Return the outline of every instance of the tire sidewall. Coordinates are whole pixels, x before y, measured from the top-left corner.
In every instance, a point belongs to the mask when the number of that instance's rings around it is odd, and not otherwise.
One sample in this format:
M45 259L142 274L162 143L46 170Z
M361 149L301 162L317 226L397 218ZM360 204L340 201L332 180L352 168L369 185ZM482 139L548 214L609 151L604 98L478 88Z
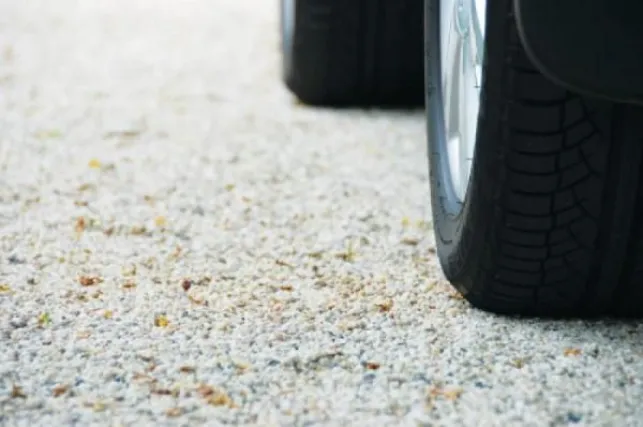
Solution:
M440 0L425 0L425 62L427 131L430 173L431 201L433 216L433 226L436 238L437 254L445 276L457 289L466 294L470 290L471 272L478 269L468 267L480 261L477 255L480 251L470 249L483 243L485 224L476 224L480 212L472 212L480 208L479 180L479 158L480 145L476 144L470 177L464 200L460 201L456 195L451 182L450 169L445 132L442 93L440 38Z

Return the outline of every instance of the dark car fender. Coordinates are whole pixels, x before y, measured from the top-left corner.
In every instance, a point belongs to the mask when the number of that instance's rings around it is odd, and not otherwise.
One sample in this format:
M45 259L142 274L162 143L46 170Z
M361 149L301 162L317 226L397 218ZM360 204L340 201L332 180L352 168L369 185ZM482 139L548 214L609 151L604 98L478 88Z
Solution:
M643 0L513 0L516 20L520 38L532 62L544 75L557 83L577 92L621 102L643 104Z

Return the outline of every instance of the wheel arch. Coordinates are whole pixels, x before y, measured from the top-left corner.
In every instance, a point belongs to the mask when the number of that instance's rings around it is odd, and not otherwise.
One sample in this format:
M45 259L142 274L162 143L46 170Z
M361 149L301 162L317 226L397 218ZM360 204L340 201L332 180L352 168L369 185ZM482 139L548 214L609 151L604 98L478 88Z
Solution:
M547 77L568 89L590 95L621 102L643 104L643 27L640 22L643 17L643 0L513 0L519 36L531 61Z

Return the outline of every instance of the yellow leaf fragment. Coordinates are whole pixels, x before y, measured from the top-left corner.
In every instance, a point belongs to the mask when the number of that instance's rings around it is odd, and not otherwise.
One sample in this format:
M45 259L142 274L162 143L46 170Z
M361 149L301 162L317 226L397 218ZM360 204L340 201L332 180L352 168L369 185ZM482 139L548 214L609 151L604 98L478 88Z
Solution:
M215 390L211 396L207 398L207 402L211 405L216 406L226 406L230 408L237 407L229 395L223 391L219 390Z
M156 315L154 319L154 325L157 327L162 327L164 328L168 326L169 325L169 321L167 317L164 315Z
M577 348L566 348L563 353L564 353L565 356L577 356L581 354L581 349Z
M443 398L450 401L454 401L458 399L462 395L463 391L461 388L452 388L446 389L440 386L434 386L429 389L428 396L431 401L439 397Z
M93 158L89 160L88 165L90 168L95 169L100 169L102 165L102 164L98 159L94 158Z
M38 317L38 322L39 326L46 326L52 323L50 316L47 312L42 312Z
M154 221L156 227L162 228L166 226L167 224L167 220L165 216L157 216Z

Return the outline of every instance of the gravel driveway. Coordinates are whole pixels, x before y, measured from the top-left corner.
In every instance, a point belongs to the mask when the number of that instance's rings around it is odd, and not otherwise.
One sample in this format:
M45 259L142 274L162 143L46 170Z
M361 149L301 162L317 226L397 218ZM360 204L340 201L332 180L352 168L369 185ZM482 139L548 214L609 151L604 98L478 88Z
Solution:
M0 0L0 426L126 425L271 425L386 426L400 425L497 426L643 426L643 327L637 322L538 321L503 318L472 310L444 281L437 264L430 222L424 126L422 112L338 111L306 108L294 102L280 83L276 0L95 0Z

